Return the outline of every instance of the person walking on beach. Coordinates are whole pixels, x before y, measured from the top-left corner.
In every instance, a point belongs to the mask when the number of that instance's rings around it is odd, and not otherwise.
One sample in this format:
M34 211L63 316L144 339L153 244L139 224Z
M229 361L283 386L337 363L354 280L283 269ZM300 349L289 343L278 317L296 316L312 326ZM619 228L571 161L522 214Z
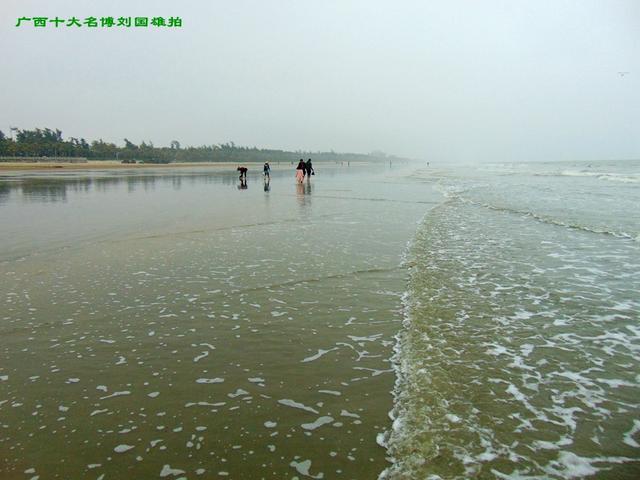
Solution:
M302 183L304 179L306 167L306 163L301 158L298 165L296 168L296 180L298 183Z
M309 158L305 164L306 170L307 180L310 180L310 176L313 175L315 175L315 173L312 166L312 162L310 158Z
M246 182L246 180L248 168L238 166L237 171L241 172L239 177L242 182L243 178Z
M263 169L264 176L266 179L270 179L270 167L268 162L265 162Z

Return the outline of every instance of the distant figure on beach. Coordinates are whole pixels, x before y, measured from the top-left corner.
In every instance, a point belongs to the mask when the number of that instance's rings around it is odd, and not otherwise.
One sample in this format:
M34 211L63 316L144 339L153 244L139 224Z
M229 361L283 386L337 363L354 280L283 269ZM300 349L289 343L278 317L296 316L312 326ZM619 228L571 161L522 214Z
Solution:
M242 167L238 166L237 171L241 172L239 177L241 181L244 179L246 183L246 179L248 168L246 167Z
M264 166L263 167L263 171L265 178L270 178L270 167L268 162L265 162Z
M296 168L296 179L298 183L302 183L304 179L306 169L306 165L302 158L300 160L298 165Z
M307 176L307 180L310 180L310 176L315 174L312 166L312 162L309 158L305 164L305 172Z

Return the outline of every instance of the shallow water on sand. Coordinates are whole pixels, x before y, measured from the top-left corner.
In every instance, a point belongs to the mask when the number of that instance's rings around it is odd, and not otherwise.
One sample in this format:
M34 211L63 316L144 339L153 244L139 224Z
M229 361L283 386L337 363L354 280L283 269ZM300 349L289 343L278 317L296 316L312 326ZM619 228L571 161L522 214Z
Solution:
M406 280L400 257L420 218L441 196L384 168L376 170L317 166L312 183L296 186L289 172L275 172L267 190L260 177L249 176L248 189L239 189L236 174L195 169L155 172L104 172L61 174L13 174L0 177L0 303L0 471L2 478L247 478L374 478L386 467L385 450L376 444L376 436L387 429L394 375L389 359L402 318L400 308Z

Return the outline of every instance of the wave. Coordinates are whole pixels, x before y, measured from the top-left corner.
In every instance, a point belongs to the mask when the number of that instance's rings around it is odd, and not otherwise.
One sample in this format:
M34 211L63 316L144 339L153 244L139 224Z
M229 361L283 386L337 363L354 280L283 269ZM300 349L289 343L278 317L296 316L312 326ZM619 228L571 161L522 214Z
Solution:
M532 176L537 177L575 177L592 178L600 180L607 181L636 184L634 183L640 183L640 173L622 173L582 170L561 170L563 171L551 172L531 172Z
M640 173L625 173L603 172L579 170L565 170L555 174L540 174L538 175L553 176L585 177L596 178L600 180L628 183L640 183Z
M464 203L485 208L490 210L528 217L537 221L543 223L596 234L609 235L618 238L636 241L640 241L640 234L634 234L626 232L610 230L561 220L530 211L515 208L495 205L476 201L460 195L466 191L453 188L445 190L444 194L448 198L456 199Z
M610 316L613 291L617 302L634 298L635 286L607 284L610 273L636 274L638 262L625 266L637 248L626 243L581 239L594 249L577 264L574 256L548 255L559 251L574 252L571 234L558 237L558 243L536 250L546 232L527 220L487 214L481 209L454 198L429 211L413 239L408 243L403 265L409 270L407 289L402 298L403 324L396 337L392 361L396 374L391 427L376 438L392 464L379 475L379 480L414 478L445 479L480 478L575 478L590 475L621 479L638 469L637 432L632 414L640 405L630 400L640 388L640 381L632 368L621 372L614 366L621 363L637 366L640 335L627 333L635 323L636 303L629 303L614 319ZM600 275L598 280L572 274L585 263ZM620 259L611 264L610 246L620 246ZM590 438L583 433L596 432Z
M500 176L529 175L535 177L575 177L592 178L605 181L628 183L635 184L640 182L640 171L637 163L623 165L619 163L615 164L604 164L600 162L597 164L574 165L572 169L570 166L560 167L556 164L543 163L539 164L533 163L527 163L517 164L513 163L505 164L490 164L477 167L478 172Z

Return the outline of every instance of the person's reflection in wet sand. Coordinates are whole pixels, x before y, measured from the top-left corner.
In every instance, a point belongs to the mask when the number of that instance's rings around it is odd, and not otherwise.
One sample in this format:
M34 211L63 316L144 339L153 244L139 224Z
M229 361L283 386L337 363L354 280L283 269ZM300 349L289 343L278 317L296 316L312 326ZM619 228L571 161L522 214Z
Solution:
M270 180L269 176L265 176L264 181L264 192L269 192L270 190Z
M296 184L296 195L298 203L300 207L307 208L311 206L311 184L307 183Z
M248 188L246 177L245 178L241 177L240 178L240 184L236 187L240 190L244 190Z

